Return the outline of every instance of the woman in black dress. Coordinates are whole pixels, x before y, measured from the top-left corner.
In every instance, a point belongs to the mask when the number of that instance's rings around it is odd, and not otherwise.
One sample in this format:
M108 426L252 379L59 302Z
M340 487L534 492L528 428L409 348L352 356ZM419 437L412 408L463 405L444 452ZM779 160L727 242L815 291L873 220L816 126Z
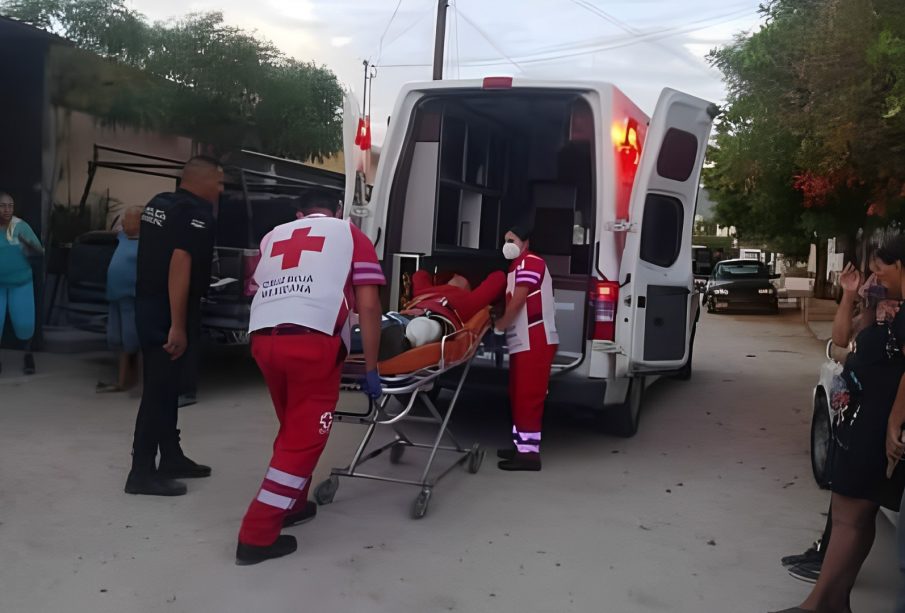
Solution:
M885 302L878 307L876 322L857 334L854 350L846 361L843 377L846 381L850 397L846 407L835 420L834 435L836 442L832 471L832 535L817 583L803 605L785 612L851 613L850 594L861 567L874 542L876 515L881 505L898 511L905 473L905 464L899 466L891 480L887 478L886 436L888 419L901 381L905 373L905 309L900 310L905 286L905 237L898 237L877 251L877 277L894 303ZM859 299L857 291L861 283L861 274L850 264L841 278L844 294L834 321L833 340L841 345L847 342L855 304Z

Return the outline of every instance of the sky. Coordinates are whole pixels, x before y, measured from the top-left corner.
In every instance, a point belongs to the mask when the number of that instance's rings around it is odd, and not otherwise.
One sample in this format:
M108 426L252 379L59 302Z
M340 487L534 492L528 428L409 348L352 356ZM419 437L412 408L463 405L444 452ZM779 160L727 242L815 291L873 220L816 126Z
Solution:
M732 41L736 34L756 30L762 21L757 9L762 0L727 0L722 4L701 0L450 0L444 78L482 78L486 76L594 80L613 82L650 115L662 88L669 86L719 103L726 94L718 71L708 66L705 57L710 49ZM361 100L365 59L377 66L372 95L372 119L375 145L381 142L399 90L405 82L430 80L437 0L184 0L128 0L130 5L153 21L178 18L190 12L222 11L226 21L272 41L287 55L326 66Z

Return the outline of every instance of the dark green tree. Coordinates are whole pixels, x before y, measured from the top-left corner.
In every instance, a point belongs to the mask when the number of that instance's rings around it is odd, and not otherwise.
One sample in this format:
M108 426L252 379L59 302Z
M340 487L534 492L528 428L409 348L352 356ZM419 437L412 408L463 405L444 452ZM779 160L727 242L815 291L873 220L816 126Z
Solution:
M704 182L717 203L716 216L721 223L735 225L743 237L757 238L786 253L802 253L815 237L821 242L831 236L848 237L850 245L859 229L887 225L901 215L905 168L905 2L895 0L771 0L762 7L766 22L759 30L711 53L710 61L723 72L728 91L728 105L716 133Z

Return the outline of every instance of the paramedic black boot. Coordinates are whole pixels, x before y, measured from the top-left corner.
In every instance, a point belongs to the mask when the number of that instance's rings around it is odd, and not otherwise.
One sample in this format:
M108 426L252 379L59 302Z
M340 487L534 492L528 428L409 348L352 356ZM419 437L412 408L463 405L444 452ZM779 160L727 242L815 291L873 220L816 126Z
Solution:
M517 454L517 450L513 447L507 448L501 448L497 449L497 458L504 460L513 460Z
M501 470L510 471L541 471L541 462L539 453L516 453L511 460L504 460L499 462L498 466Z
M164 478L175 479L205 478L210 476L212 471L210 467L196 463L184 454L179 441L179 430L177 430L175 439L161 444L161 456L157 473Z
M312 501L306 501L302 510L288 515L283 519L283 527L289 527L302 524L311 521L316 517L317 511L317 504Z
M257 564L264 561L281 557L291 554L297 550L297 541L295 537L290 535L280 535L274 543L268 546L258 546L248 545L238 542L236 557L236 565L240 566Z

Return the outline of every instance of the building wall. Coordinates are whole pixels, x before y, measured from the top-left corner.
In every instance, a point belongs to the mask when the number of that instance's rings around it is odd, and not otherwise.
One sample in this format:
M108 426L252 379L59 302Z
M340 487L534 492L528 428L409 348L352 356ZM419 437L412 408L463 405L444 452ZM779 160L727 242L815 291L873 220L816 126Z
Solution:
M85 113L55 107L52 111L56 141L55 152L50 154L54 159L56 182L52 189L54 204L78 205L88 178L89 161L93 159L95 144L182 161L187 160L193 154L193 142L190 138L156 133L126 127L102 125L97 119ZM95 207L108 196L113 202L104 222L108 229L124 207L145 205L156 193L173 190L176 184L170 179L103 168L97 170L91 189L90 205ZM116 162L136 162L134 158L104 151L100 154L102 160Z

